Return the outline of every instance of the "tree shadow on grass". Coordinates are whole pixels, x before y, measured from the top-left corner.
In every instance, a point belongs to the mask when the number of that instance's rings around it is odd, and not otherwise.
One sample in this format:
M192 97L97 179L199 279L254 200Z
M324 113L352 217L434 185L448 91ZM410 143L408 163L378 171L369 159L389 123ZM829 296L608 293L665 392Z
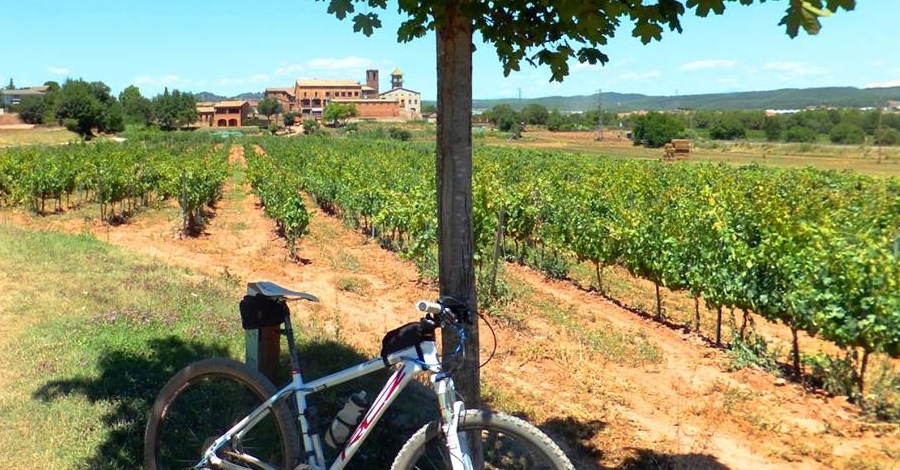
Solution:
M106 438L79 467L94 469L134 469L142 466L144 433L149 411L160 390L172 376L189 363L205 358L228 356L226 347L191 342L172 336L149 341L140 351L107 351L98 358L99 377L49 381L33 393L33 398L48 401L75 394L83 395L93 403L101 402L114 403L114 408L101 418L108 432ZM407 437L437 414L435 398L430 389L414 382L400 396L394 406L386 413L375 432L363 446L350 469L387 468ZM301 360L306 366L309 380L366 360L356 351L336 341L298 344ZM351 392L362 389L375 396L389 374L385 371L312 396L310 403L319 407L320 429L325 429ZM278 379L279 387L287 382L288 369L284 356Z
M73 394L81 394L92 402L115 402L115 408L103 417L102 421L109 431L106 440L99 445L94 454L85 460L81 467L95 469L120 469L140 467L143 460L143 438L148 412L159 391L170 377L190 362L208 357L227 355L226 347L184 341L176 336L150 340L141 351L107 351L98 358L98 364L101 374L96 378L78 378L48 382L32 394L37 399L47 401Z
M598 463L606 456L603 450L593 443L594 437L608 427L608 423L597 420L580 421L572 417L552 418L543 424L542 430L557 442L573 463L576 469L583 470L728 470L727 466L719 462L717 458L711 455L695 453L683 454L670 454L650 449L630 448L634 455L614 467L607 467Z

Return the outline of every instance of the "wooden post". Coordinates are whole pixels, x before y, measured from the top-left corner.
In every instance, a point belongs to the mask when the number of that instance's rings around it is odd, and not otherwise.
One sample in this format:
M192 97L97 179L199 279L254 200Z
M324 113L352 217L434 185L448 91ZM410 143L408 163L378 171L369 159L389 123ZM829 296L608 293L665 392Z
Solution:
M278 366L280 355L280 333L278 327L266 327L263 328L245 331L245 363L252 368L260 371L274 383L277 383L276 378L278 371ZM247 295L255 295L259 293L254 284L248 284L247 291Z

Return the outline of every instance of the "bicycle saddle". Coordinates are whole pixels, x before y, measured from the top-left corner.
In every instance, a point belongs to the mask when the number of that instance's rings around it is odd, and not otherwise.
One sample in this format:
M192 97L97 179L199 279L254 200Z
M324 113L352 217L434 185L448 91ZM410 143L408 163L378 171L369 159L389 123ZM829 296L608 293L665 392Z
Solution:
M289 300L296 300L301 299L315 302L319 302L318 298L310 294L303 292L291 290L280 286L270 281L259 281L247 284L248 294L261 294L268 297L277 298L283 298Z

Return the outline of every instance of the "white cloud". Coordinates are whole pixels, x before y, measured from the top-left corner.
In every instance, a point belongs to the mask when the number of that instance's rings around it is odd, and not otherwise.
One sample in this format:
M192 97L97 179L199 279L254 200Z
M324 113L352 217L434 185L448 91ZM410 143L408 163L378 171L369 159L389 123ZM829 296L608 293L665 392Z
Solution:
M647 80L662 76L659 71L653 70L654 71L643 72L641 73L633 72L621 74L620 73L619 78L623 80Z
M889 63L885 60L878 60L872 63L872 65L875 67L883 67L887 65Z
M690 71L712 69L732 68L739 64L737 61L720 59L715 59L711 60L701 60L689 62L681 65L679 69L683 71Z
M55 67L48 67L47 70L50 73L56 75L68 75L69 73L69 69L65 68Z
M822 69L802 62L793 62L788 61L784 62L771 62L763 65L763 69L794 75L820 75L825 73Z
M881 88L896 87L900 87L900 79L897 80L877 82L870 83L865 85L865 88Z
M275 70L274 75L279 77L286 76L293 76L305 71L306 67L302 64L282 64Z

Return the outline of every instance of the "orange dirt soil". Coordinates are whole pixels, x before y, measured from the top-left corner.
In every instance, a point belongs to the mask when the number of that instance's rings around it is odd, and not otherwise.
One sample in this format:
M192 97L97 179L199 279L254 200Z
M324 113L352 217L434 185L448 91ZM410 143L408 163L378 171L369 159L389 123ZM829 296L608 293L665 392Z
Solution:
M585 346L583 336L536 316L523 317L523 323L495 322L498 352L482 372L482 380L564 443L579 468L792 469L865 468L900 468L900 427L893 425L867 423L843 397L829 398L811 393L794 384L776 385L775 376L752 368L727 373L725 354L693 335L667 328L621 308L602 297L565 282L550 281L525 267L506 265L510 279L525 286L536 301L557 306L579 324L585 334L613 330L658 348L661 358L656 362L611 360ZM257 198L246 188L236 196L230 181L205 232L196 238L179 237L180 219L147 212L122 225L112 227L79 219L58 223L53 216L39 218L7 209L4 218L32 228L61 230L77 233L88 228L101 240L212 276L227 274L243 281L268 280L317 295L323 301L316 308L297 310L297 316L326 312L325 318L341 317L341 335L349 344L375 354L384 332L418 317L413 307L415 300L436 298L436 288L419 283L415 266L311 207L311 231L298 245L303 264L291 260L271 221L264 216ZM366 287L361 295L338 287L349 278ZM491 353L491 335L482 323L482 357ZM242 149L235 147L231 159L236 165L243 162ZM526 308L514 301L508 309Z

